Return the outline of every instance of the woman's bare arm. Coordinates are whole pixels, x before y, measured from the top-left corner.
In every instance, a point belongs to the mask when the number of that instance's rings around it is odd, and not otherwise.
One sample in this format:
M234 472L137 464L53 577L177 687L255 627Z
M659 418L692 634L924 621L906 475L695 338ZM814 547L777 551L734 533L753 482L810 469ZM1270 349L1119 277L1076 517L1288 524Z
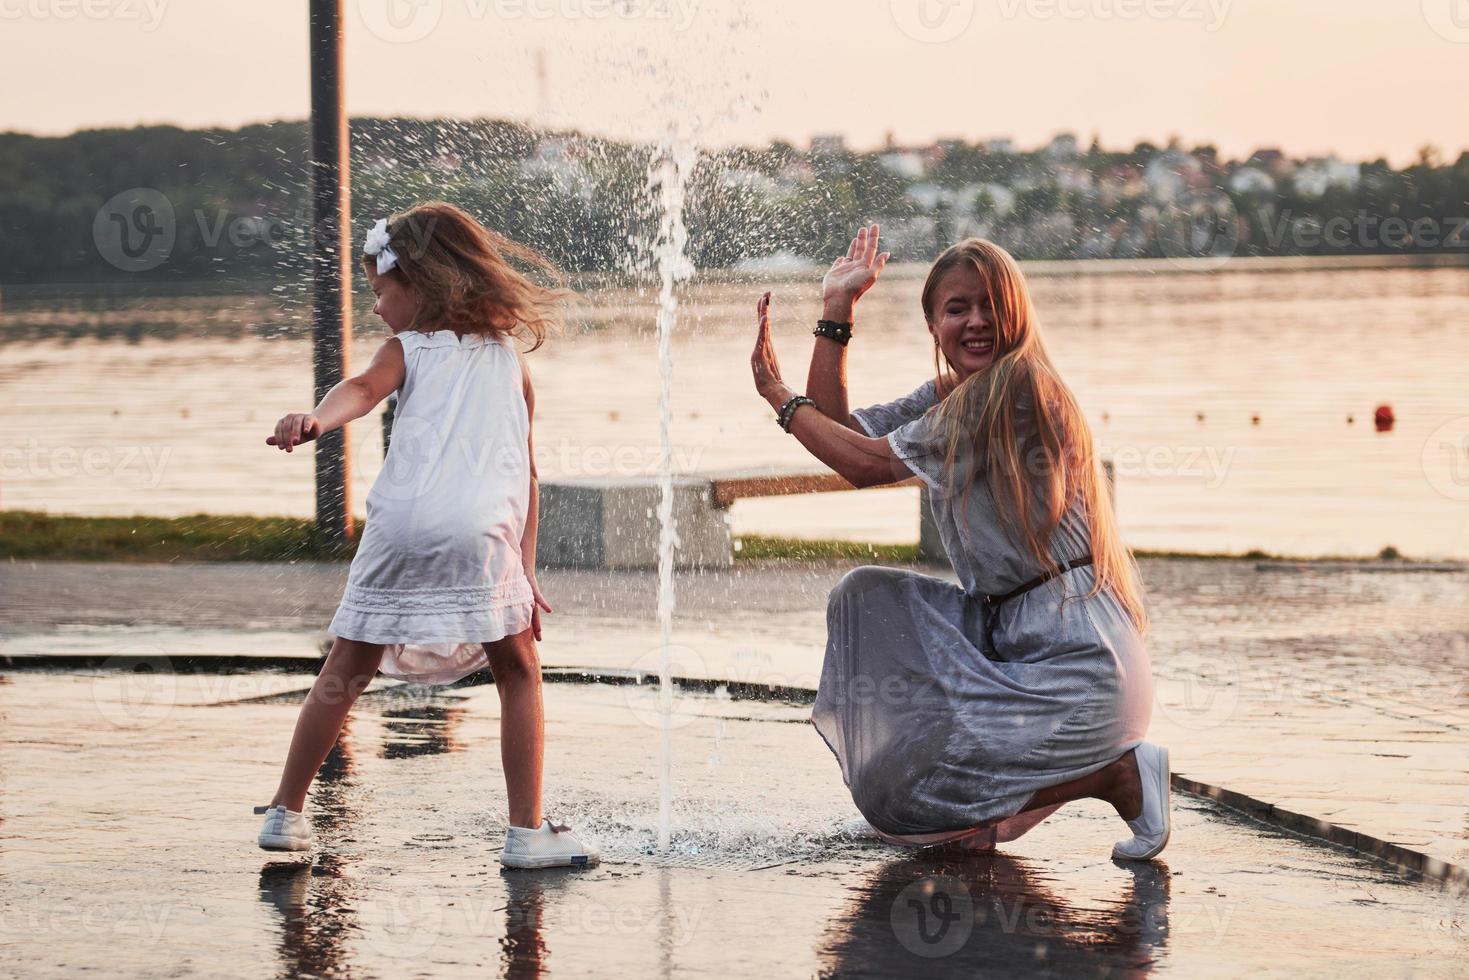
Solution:
M815 340L810 366L808 370L807 393L815 402L821 413L854 431L861 431L848 408L846 369L846 347L832 339L818 336ZM843 317L838 309L836 316L828 306L823 318L850 321L850 307Z
M879 226L875 224L861 229L851 242L848 253L835 261L823 280L823 319L852 323L857 299L871 287L887 263L888 253L878 253ZM822 414L855 432L866 435L849 411L846 370L846 346L832 339L817 336L809 368L806 395L812 399Z
M894 455L886 439L869 437L853 430L817 411L810 411L805 406L797 409L789 431L819 460L856 487L867 487L899 482L911 475L906 465ZM794 395L793 391L783 382L770 335L769 309L770 293L765 293L757 307L758 323L757 338L751 361L757 391L777 412Z
M791 423L790 431L813 456L857 488L885 485L904 481L915 475L906 464L896 457L886 438L873 438L844 427L819 412L812 411L806 406L797 409Z

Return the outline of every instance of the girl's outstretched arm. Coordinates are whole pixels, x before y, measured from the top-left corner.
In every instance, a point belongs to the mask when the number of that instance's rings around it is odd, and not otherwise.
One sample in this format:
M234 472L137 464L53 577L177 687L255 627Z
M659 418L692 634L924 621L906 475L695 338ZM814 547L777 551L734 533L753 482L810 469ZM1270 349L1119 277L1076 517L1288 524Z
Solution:
M367 414L389 394L402 386L405 376L405 364L402 344L395 335L381 346L366 370L335 385L311 413L292 413L281 418L277 423L275 434L266 440L267 445L277 446L290 453L294 446L340 427Z

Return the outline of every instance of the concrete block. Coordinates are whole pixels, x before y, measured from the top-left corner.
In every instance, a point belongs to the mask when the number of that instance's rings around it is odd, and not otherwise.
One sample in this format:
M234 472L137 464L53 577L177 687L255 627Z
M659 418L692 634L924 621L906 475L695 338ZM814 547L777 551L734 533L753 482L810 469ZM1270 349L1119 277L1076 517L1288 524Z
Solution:
M657 568L660 527L657 516L661 494L656 477L559 480L541 484L540 519L537 547L538 564L548 567L648 569ZM673 520L678 543L673 555L676 568L730 567L734 559L726 510L715 505L712 480L706 478L676 477L673 483Z

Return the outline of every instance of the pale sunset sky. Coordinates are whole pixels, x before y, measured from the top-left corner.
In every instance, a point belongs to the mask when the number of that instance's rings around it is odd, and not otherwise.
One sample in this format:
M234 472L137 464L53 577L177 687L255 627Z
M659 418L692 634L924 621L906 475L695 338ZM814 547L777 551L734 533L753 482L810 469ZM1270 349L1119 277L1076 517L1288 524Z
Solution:
M890 131L899 143L1011 136L1021 147L1037 146L1062 129L1123 149L1139 140L1213 142L1230 157L1270 144L1295 155L1326 154L1407 162L1428 142L1450 159L1469 146L1462 94L1469 61L1469 0L507 0L347 0L347 101L352 114L512 118L616 136L649 137L677 118L704 144L761 143L778 136L804 146L812 134L842 134L856 147L875 147ZM0 129L56 135L82 128L164 122L190 126L304 118L308 108L306 0L0 0ZM545 63L546 85L537 83L537 51Z

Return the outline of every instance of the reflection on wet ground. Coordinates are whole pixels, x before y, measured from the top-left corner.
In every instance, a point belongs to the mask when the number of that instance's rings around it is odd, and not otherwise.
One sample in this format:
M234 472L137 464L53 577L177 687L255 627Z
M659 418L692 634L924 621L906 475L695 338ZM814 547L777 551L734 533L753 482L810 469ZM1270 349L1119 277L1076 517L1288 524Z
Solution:
M1165 951L1168 934L1170 871L1159 863L1123 866L1129 879L1111 901L1092 906L1079 905L1065 897L1065 884L1027 862L1002 853L948 857L921 853L889 861L853 889L853 898L822 946L834 963L860 970L862 964L887 962L891 971L906 959L905 975L923 973L927 962L942 958L944 972L972 976L1001 967L1068 976L1105 972L1128 976L1146 974Z
M1469 867L1469 607L1463 600L1469 574L1318 565L1258 567L1252 560L1143 560L1153 626L1149 643L1156 686L1151 735L1172 748L1179 773L1461 867ZM234 670L194 676L195 704L290 697L305 675L259 673L256 664L279 662L314 671L322 633L341 594L345 563L129 565L43 562L0 564L0 657L82 653L105 661L109 652L141 658L161 672ZM815 689L825 642L825 598L852 563L741 563L729 570L681 576L673 640L676 674L742 684ZM655 573L549 570L541 581L556 608L540 650L547 667L656 672L659 652L649 620L655 605ZM395 708L428 707L378 734L372 752L401 754L466 751L460 723L439 715L459 702L418 689L392 692Z
M384 758L396 759L458 751L460 747L454 740L453 729L460 713L458 709L434 705L386 709L382 712L385 733L382 751Z
M7 963L24 976L165 974L369 976L424 975L828 976L1123 975L1264 972L1454 976L1469 956L1466 899L1341 849L1305 842L1191 798L1176 799L1174 840L1161 863L1133 868L1106 858L1123 825L1101 805L1069 805L1025 837L992 854L896 850L848 832L854 813L833 760L796 706L681 696L674 715L676 827L671 854L657 856L656 692L643 687L548 685L548 814L591 832L604 846L605 864L588 872L506 873L497 864L505 810L494 690L373 689L360 702L307 802L319 845L309 856L258 851L251 805L269 798L295 717L296 699L278 686L270 699L211 704L205 677L148 674L121 688L114 676L27 671L1 676L0 895Z

